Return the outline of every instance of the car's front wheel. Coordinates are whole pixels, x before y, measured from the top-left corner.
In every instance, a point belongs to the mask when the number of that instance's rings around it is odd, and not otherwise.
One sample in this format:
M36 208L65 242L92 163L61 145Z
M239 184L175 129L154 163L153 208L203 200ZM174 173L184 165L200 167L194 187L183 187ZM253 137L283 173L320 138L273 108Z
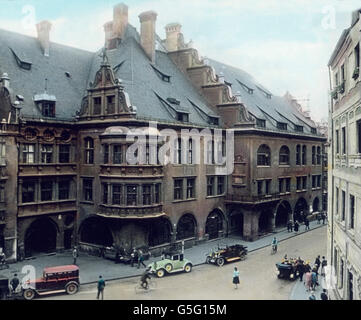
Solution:
M210 264L211 262L211 257L209 256L207 256L206 261L207 264Z
M166 265L165 268L168 273L170 273L173 269L172 263L171 265L170 263Z
M35 296L35 292L34 290L29 288L30 289L26 289L23 294L24 298L27 300L32 300Z
M66 288L66 293L70 295L75 294L78 290L78 284L74 283L69 283L68 285L67 283L65 290Z
M192 268L192 265L191 264L187 264L184 269L185 272L187 273L191 272Z
M217 261L216 260L218 266L223 266L225 262L224 258L218 258Z
M156 274L158 278L162 278L163 277L165 273L164 269L159 269L156 273Z

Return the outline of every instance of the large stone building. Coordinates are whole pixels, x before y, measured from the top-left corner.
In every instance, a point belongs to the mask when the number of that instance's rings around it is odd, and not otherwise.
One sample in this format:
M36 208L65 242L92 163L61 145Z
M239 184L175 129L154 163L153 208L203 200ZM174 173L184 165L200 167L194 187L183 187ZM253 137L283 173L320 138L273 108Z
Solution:
M337 281L334 292L335 296L340 299L361 299L361 175L361 108L360 53L361 27L360 10L353 12L351 26L343 32L329 61L329 67L331 91L331 100L329 116L329 170L328 193L329 197L328 206L329 217L328 240L328 254L329 260L334 268Z
M201 60L196 49L185 43L178 22L166 25L166 39L162 41L155 31L157 14L151 10L140 14L140 33L128 21L128 7L121 4L114 7L114 20L105 24L105 48L94 53L49 42L51 24L45 20L37 25L38 39L0 29L0 116L2 120L1 141L2 174L1 178L2 202L0 238L8 257L30 256L36 253L68 249L77 242L84 250L95 251L112 244L129 249L136 246L149 245L154 252L176 241L186 240L187 245L236 233L248 240L257 239L260 234L282 227L291 219L303 220L304 216L322 210L322 146L325 140L318 132L314 122L302 114L284 98L275 96L244 71L210 59ZM171 162L153 161L153 155L167 143L160 138L166 129L171 129L178 134L166 157ZM142 158L142 163L131 163L128 152L133 144L130 137L144 135L147 145L133 154ZM211 140L205 135L185 140L180 134L186 129L215 133L224 128L219 140ZM221 167L217 159L232 156L231 163Z

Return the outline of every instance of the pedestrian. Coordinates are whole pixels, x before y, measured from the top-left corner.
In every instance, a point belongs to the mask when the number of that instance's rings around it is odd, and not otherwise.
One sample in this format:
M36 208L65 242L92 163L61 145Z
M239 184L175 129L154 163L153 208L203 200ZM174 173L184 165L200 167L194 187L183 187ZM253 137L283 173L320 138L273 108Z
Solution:
M307 217L305 219L305 223L304 221L305 225L305 231L310 229L309 225L309 221Z
M322 216L321 216L323 223L324 224L325 224L326 216L327 215L323 212L322 211Z
M138 256L137 252L135 248L133 248L131 255L131 267L133 267L135 262L138 261Z
M309 292L311 288L312 284L312 275L310 271L307 271L305 275L305 281L306 291Z
M73 265L77 265L78 251L76 246L74 246L72 254L73 258Z
M329 300L328 297L326 289L323 289L323 291L320 295L321 300Z
M321 276L325 276L326 269L327 265L327 261L323 255L321 263Z
M309 300L316 300L316 297L314 291L311 291L311 295L309 296Z
M298 232L299 228L299 224L297 220L296 220L294 224L294 231L297 232Z
M321 215L319 212L317 215L317 224L321 224L321 218L322 220Z
M240 284L239 277L239 272L237 268L238 267L235 267L233 273L233 284L235 285L235 289L239 288L238 287L239 282Z
M303 275L305 270L304 268L304 264L303 260L299 257L297 261L297 264L296 269L299 275L300 280L302 283L303 279Z
M292 232L293 228L293 224L291 220L289 222L288 220L287 226L287 230L288 232Z
M318 271L321 264L320 255L318 255L315 260L314 267L316 270L317 275L318 273Z
M17 278L17 274L15 273L13 278L10 283L10 284L12 288L12 293L15 293L18 286L19 286L20 282L21 281Z
M101 275L99 277L97 288L98 290L97 295L97 299L99 299L100 294L101 296L101 300L105 299L104 298L104 294L105 282Z
M312 286L312 290L315 290L317 285L318 285L318 282L317 273L315 269L312 272L311 276Z
M139 268L141 263L146 269L146 265L144 263L144 256L142 251L140 250L139 249L138 262L138 270Z

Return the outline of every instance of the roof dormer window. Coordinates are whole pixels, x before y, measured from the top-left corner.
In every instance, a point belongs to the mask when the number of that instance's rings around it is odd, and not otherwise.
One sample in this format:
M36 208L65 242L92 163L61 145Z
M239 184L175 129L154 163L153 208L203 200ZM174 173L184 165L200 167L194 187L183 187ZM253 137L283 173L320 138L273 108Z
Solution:
M151 65L151 66L156 73L157 75L162 81L170 83L168 82L170 82L170 78L171 78L170 76L165 74L162 72L157 68L155 66Z
M303 129L304 127L300 125L295 125L295 131L299 132L303 132L304 130Z
M49 101L43 101L41 104L41 108L42 114L44 117L55 117L55 102Z
M25 55L20 53L21 52L16 52L14 49L10 48L9 48L11 51L19 67L25 70L31 70L32 63L27 59Z
M287 123L277 122L277 128L281 130L287 130Z
M263 89L258 86L256 86L265 96L267 99L271 99L272 98L272 94L264 89Z
M183 122L189 122L189 114L187 113L177 112L177 120Z
M215 125L219 125L219 118L217 117L209 116L209 120L210 124Z
M42 116L47 117L54 118L56 115L56 98L54 95L50 95L45 92L45 93L37 95L34 96L34 101L39 109L42 115Z
M259 127L265 128L266 126L266 121L263 119L258 119L257 117L256 122L256 126Z

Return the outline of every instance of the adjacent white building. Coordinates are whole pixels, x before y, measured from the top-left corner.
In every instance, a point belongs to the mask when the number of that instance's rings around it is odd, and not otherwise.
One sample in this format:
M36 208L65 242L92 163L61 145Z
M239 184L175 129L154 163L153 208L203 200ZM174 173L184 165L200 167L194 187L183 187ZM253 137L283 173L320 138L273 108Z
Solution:
M360 67L361 9L353 11L351 26L343 32L329 61L329 69L331 96L329 119L329 143L328 208L329 226L328 224L328 261L334 266L337 282L333 291L334 298L349 300L361 300L361 82Z

